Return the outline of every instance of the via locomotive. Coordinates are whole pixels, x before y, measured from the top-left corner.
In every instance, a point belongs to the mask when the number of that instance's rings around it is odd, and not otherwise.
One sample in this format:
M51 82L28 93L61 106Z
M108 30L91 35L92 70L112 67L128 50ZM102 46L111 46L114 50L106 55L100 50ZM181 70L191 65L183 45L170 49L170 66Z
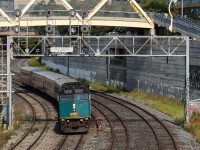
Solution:
M78 82L72 78L63 75L48 71L41 70L37 68L33 67L29 67L27 66L20 69L20 78L21 82L25 85L30 86L43 92L44 92L55 99L56 99L59 105L59 119L61 126L61 130L65 133L83 132L87 132L89 127L89 123L91 116L91 103L89 89L88 85L85 83Z

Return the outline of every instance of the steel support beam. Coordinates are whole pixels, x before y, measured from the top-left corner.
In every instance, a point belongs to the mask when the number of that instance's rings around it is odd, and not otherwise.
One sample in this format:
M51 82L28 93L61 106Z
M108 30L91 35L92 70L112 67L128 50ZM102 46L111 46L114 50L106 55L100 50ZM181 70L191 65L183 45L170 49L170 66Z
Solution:
M91 11L86 19L89 20L101 9L101 7L105 5L108 0L101 0L92 11Z
M11 71L10 65L11 53L11 49L10 45L11 41L11 37L7 37L7 44L8 42L7 47L7 84L8 94L7 92L8 102L9 109L8 113L9 112L8 116L9 122L9 129L12 130L13 128L12 122L13 120L13 109L12 104L13 106L12 101L12 86Z
M143 19L136 19L126 18L128 19L121 18L105 17L107 18L97 17L93 17L91 20L87 21L88 20L81 21L77 19L72 18L71 21L71 25L80 25L84 24L94 26L115 26L130 27L143 28L147 28L151 29L153 27ZM22 18L18 21L20 22L11 23L6 21L0 21L1 27L11 27L20 24L21 27L32 26L46 26L47 24L45 17L43 18L35 17L31 19L31 20L27 18L28 19ZM50 19L48 20L48 24L54 25L57 26L65 25L69 25L70 21L70 19L65 17L66 18L57 17L57 19Z
M188 107L190 99L190 95L189 94L190 90L189 86L190 88L189 74L190 74L189 71L189 37L186 37L186 91L185 106L185 122L188 123L189 123L189 116Z
M73 9L73 7L65 0L60 0L64 7L68 10ZM80 20L78 21L82 21L82 17L77 13L76 12L76 17Z
M149 23L152 27L153 29L154 27L154 23L153 22L147 14L147 13L143 11L143 10L138 4L135 0L128 0L133 9L135 8L131 5L131 3L135 6L138 11L139 12L140 12Z

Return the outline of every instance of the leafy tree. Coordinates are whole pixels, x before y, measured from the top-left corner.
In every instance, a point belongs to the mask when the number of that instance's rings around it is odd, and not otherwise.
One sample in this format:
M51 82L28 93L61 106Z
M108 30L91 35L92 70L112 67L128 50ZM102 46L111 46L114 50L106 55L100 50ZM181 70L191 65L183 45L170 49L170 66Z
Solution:
M166 0L142 0L141 3L141 5L140 5L145 11L150 12L157 12L162 13L160 12L164 13L167 13L168 11L168 5Z
M112 27L103 27L95 26L91 28L91 35L103 35L107 33L112 31L114 28Z

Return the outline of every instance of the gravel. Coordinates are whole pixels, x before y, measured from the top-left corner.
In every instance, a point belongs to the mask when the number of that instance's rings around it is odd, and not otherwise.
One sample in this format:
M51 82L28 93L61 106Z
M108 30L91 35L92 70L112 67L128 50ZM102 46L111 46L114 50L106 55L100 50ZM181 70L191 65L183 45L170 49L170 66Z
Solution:
M176 124L172 118L163 113L151 108L131 99L132 98L127 98L123 96L119 96L114 94L109 94L116 97L118 97L125 100L135 104L140 107L145 109L153 114L163 121L167 126L171 126L170 131L173 135L179 149L182 150L200 150L200 146L196 141L194 136L184 130L184 129L177 125Z

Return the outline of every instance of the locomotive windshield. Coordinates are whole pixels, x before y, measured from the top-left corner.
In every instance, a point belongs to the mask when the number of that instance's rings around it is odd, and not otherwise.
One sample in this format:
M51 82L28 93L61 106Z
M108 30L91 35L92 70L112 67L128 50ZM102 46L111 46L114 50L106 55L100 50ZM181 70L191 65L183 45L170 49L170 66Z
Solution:
M64 101L69 100L88 100L89 98L89 92L86 90L79 88L77 89L63 89L60 94L60 98L61 102L63 99Z
M74 94L64 95L60 95L60 98L61 102L63 99L64 101L69 100L88 100L89 96L89 94L88 93L84 93L82 94Z
M63 101L61 100L65 101L68 100L66 101L71 100L88 100L89 98L89 89L88 85L87 85L83 83L77 82L78 83L64 84L62 87L62 89L60 93L60 100Z

